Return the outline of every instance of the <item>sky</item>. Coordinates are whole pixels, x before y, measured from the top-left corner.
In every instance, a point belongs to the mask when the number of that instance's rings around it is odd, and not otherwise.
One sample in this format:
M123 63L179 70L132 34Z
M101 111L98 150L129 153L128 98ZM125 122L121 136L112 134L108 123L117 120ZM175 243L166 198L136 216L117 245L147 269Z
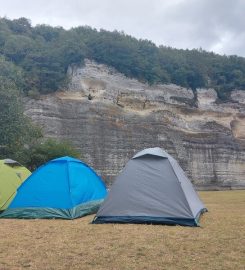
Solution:
M111 31L115 30L122 31L137 38L152 40L155 44L185 49L201 48L208 51L213 51L220 54L245 56L245 0L68 0L0 0L0 17L6 17L12 19L21 17L25 17L31 20L33 26L37 24L48 24L54 26L61 26L67 29L81 25L87 25L98 29L103 29Z

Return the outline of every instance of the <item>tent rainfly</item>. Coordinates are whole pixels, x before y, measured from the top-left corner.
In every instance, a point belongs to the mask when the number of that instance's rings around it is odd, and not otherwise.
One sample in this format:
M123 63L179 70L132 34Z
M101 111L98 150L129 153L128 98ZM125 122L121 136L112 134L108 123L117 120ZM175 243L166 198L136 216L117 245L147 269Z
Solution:
M101 203L107 194L106 187L101 179L89 166L77 159L69 157L64 157L52 160L37 169L19 188L16 196L8 208L0 216L0 218L52 218L73 219L97 212L98 209Z
M126 165L113 184L110 193L98 211L93 223L97 224L102 223L135 223L158 224L180 225L191 226L199 226L199 218L201 214L207 210L199 198L190 181L174 158L160 148L156 147L143 150L135 155Z
M18 162L11 159L3 159L5 160L0 160L0 212L6 209L14 198L16 194L17 189L26 179L31 173L29 170L20 164Z

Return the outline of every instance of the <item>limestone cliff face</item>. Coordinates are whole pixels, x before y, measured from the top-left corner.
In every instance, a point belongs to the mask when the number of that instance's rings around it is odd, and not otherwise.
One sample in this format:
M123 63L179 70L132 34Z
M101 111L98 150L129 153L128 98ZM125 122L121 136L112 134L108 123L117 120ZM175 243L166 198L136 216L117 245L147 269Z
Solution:
M68 90L51 95L43 96L39 100L25 99L26 113L36 122L42 126L47 137L52 137L71 140L81 152L83 160L90 165L110 184L128 160L136 152L144 148L157 146L162 147L177 159L198 189L245 188L245 91L234 91L232 95L232 102L222 104L216 103L217 95L213 89L198 89L195 97L191 90L173 85L165 85L149 86L136 80L127 78L113 69L87 60L84 67L72 67L68 70L71 82Z

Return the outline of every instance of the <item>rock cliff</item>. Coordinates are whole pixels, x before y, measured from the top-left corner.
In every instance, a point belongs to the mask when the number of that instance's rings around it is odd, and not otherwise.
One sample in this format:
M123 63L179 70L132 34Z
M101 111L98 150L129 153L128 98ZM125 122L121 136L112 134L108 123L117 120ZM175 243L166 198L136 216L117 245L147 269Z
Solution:
M46 136L70 140L81 152L82 159L94 168L103 178L109 184L123 167L129 158L136 152L147 147L161 146L178 160L182 167L198 189L245 188L245 91L234 91L229 103L217 103L217 93L212 89L198 89L194 95L192 90L173 85L164 85L150 86L133 79L128 78L109 67L87 60L84 67L70 67L68 71L71 81L69 89L58 92L52 95L42 96L37 100L26 98L25 102L26 112L35 122L42 126Z

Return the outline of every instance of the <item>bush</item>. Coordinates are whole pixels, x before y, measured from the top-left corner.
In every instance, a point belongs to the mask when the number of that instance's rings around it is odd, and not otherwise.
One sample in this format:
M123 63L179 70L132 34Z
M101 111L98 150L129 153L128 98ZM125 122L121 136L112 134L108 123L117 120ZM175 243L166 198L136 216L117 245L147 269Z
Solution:
M60 142L56 140L52 139L47 139L47 140L43 142L37 143L32 147L30 149L26 149L23 154L25 160L24 163L31 171L35 170L36 168L50 160L64 156L70 156L75 158L79 158L80 157L80 153L75 149L71 143L64 141L66 142Z

